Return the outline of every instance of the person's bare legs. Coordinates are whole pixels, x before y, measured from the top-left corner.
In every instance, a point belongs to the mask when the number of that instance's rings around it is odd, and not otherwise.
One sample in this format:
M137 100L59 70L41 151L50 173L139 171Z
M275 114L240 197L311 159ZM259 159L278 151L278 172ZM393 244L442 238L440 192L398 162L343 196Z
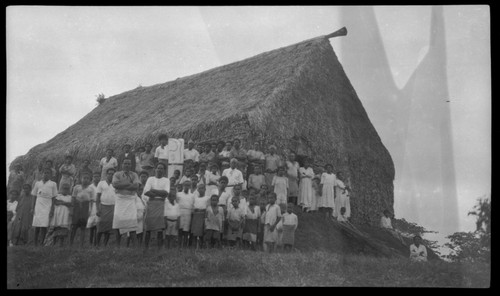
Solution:
M82 247L83 249L85 239L85 235L86 229L85 227L81 227L80 230L80 247Z
M150 231L146 231L145 237L144 240L145 249L148 249L149 248L149 244L151 235L151 232Z
M43 247L45 240L45 238L47 233L47 229L49 228L45 227L42 227L41 230L41 243Z
M119 249L121 240L121 235L118 229L116 229L116 245Z
M107 246L110 236L110 233L108 232L107 231L104 235L104 246Z
M137 241L137 236L135 231L131 231L129 234L130 236L130 240L132 247L136 247Z
M157 243L158 249L161 249L163 246L163 233L162 231L158 231L157 234Z

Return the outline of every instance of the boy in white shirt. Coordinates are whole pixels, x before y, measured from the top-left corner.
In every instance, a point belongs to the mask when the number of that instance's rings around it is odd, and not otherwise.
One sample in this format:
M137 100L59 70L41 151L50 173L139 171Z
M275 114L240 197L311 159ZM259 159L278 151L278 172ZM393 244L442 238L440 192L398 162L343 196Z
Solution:
M206 247L213 246L221 247L221 234L223 230L224 214L224 209L218 205L219 199L218 195L212 195L210 199L210 205L211 206L207 207L205 219L205 231L204 238Z
M277 225L281 219L281 211L280 207L276 203L276 193L270 192L268 195L269 203L266 207L265 219L264 234L264 242L267 246L269 253L272 253L278 238L278 234L276 228Z
M171 189L168 196L168 200L165 204L164 212L166 228L165 233L166 242L165 246L170 249L171 247L171 242L177 238L179 234L180 214L180 210L179 205L176 200L176 189ZM180 243L178 243L178 247L180 248Z
M291 251L293 247L294 244L295 232L297 228L298 224L298 218L293 212L293 203L289 202L287 207L287 211L283 216L283 229L282 242L284 246L284 250L287 251Z
M180 247L187 247L188 245L192 214L194 203L194 195L190 191L191 181L185 181L183 185L183 191L177 193L177 200L180 209L179 232Z

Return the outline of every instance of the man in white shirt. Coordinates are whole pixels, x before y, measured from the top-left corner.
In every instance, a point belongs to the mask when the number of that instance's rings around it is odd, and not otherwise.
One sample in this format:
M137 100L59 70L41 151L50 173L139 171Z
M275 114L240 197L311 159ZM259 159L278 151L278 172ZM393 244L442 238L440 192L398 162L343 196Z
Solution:
M194 145L195 145L193 140L189 140L188 143L188 149L185 149L184 152L184 161L200 162L199 161L199 153L195 148L194 150Z
M242 172L236 168L238 161L236 158L232 158L230 162L230 168L224 170L222 174L222 176L226 176L228 179L228 184L225 189L225 192L230 192L233 188L234 186L238 184L242 185L244 181Z
M166 134L163 134L159 135L160 146L156 148L154 156L155 164L161 162L168 166L169 153L168 146L168 137Z
M416 235L413 240L414 244L410 245L410 260L414 262L427 262L427 251L425 246L421 244L422 240L422 238L418 235Z

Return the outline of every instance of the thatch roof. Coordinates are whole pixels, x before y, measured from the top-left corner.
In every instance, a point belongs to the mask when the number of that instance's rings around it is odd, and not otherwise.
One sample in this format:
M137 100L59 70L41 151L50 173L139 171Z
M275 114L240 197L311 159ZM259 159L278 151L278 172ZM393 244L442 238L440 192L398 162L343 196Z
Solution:
M34 147L25 155L12 163L22 161L25 171L31 172L38 162L45 158L51 158L61 162L64 154L68 152L74 156L77 163L83 158L100 159L108 146L118 151L125 142L139 146L147 142L158 143L157 136L165 131L169 136L204 141L241 137L243 146L259 139L265 145L275 144L279 150L288 148L304 155L313 156L316 163L333 163L335 170L342 170L349 179L352 188L351 201L354 221L377 223L381 210L393 207L393 189L394 169L392 160L387 150L383 145L326 37L322 36L268 52L237 62L172 81L147 87L141 87L110 97L75 124L45 143Z

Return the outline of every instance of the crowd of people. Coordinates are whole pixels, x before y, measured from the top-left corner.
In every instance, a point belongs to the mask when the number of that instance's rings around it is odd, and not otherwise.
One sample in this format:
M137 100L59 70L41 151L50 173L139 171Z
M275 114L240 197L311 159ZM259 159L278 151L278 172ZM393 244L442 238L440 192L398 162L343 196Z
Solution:
M116 235L116 244L120 245L122 234L127 236L127 245L140 244L148 249L152 234L156 236L158 247L217 247L225 245L272 252L278 247L287 250L293 249L298 220L293 207L299 205L302 212L322 213L327 219L333 218L342 223L348 222L351 213L349 187L341 172L334 173L332 164L313 168L313 159L306 158L302 167L296 160L296 155L288 150L280 157L275 146L271 144L265 154L257 141L249 151L242 148L240 140L199 144L196 150L194 141L189 140L183 153L184 163L182 170L174 170L172 178L167 178L169 153L167 135L163 134L159 137L160 144L155 150L149 143L132 151L131 145L125 144L121 153L115 158L113 149L107 149L106 154L100 161L98 168L91 168L92 160L83 160L80 167L76 168L72 156L67 155L63 164L56 171L51 160L45 160L34 173L32 184L25 184L21 166L17 166L11 174L8 185L10 196L8 204L9 240L10 245L27 243L29 227L35 227L34 244L61 244L69 237L69 245L73 244L76 234L80 229L80 244L84 245L86 229L89 229L89 244L99 246L103 237L103 244L107 245L111 234Z

